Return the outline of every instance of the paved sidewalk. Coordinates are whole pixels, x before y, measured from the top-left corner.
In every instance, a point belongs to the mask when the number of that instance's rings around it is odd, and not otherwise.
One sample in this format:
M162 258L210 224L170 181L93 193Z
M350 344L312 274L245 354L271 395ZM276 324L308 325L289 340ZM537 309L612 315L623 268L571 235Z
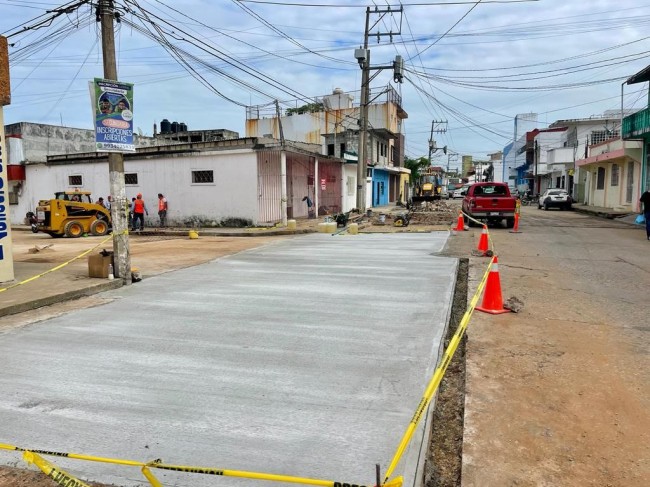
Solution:
M584 204L574 203L572 206L575 211L609 219L616 219L627 220L624 218L633 215L631 223L634 223L634 219L637 214L627 210L615 210L610 208L588 205Z

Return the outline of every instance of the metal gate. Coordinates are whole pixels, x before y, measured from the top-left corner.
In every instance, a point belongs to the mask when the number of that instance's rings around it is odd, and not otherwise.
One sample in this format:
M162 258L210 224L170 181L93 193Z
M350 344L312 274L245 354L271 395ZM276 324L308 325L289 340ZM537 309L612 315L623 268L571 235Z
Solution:
M281 167L280 160L281 156L279 151L258 151L257 168L258 211L258 216L259 222L267 223L276 222L282 219L281 200Z
M340 162L323 161L319 160L317 180L319 194L318 206L318 215L325 215L337 213L341 211L341 205L342 167Z
M306 155L298 154L287 154L287 214L288 218L304 217L308 216L308 207L307 202L302 199L308 197L312 202L315 200L314 187L314 178L315 158Z

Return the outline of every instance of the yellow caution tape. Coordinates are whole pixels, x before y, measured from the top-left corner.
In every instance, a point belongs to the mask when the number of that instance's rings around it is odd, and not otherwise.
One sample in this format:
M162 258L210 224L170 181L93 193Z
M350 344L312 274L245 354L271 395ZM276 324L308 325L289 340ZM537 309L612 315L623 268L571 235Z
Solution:
M489 242L489 246L493 249L495 249L495 246L488 228L486 224L472 217L466 213L462 211L461 212L462 214L466 216L470 220L475 222L483 227L485 227ZM494 251L492 252L496 254L496 250L492 250Z
M152 486L153 487L163 487L163 486L153 474L149 469L148 467L144 466L141 470L143 474L147 479Z
M62 487L90 487L89 485L79 480L63 470L48 462L36 453L29 451L24 451L23 458L27 463L35 465L49 477Z
M44 455L62 457L73 459L122 465L141 467L142 472L153 487L163 487L150 470L153 468L181 472L262 480L320 486L325 487L368 487L362 484L326 480L275 474L245 471L221 469L207 467L166 464L158 460L146 463L130 460L102 457L73 453L21 448L13 445L0 443L0 449L17 451L21 451L34 455ZM399 477L385 485L389 487L401 487L402 479ZM78 484L82 487L86 484ZM77 484L69 484L72 486Z
M440 362L427 386L408 427L401 440L394 456L386 472L384 485L389 480L393 472L401 459L404 452L409 443L418 424L422 416L425 412L435 393L458 346L467 327L475 307L478 303L481 294L494 261L494 256L490 262L466 311Z
M300 477L265 473L246 471L219 469L203 467L163 464L165 463L153 463L147 465L148 467L166 470L203 474L251 479L281 482L296 483L308 485L314 485L326 487L367 487L361 484L350 483Z

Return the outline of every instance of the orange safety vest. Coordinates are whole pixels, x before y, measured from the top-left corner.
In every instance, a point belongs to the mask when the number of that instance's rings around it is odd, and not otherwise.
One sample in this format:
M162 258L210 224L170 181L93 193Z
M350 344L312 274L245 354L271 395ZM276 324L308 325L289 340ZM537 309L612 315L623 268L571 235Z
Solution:
M140 214L144 213L144 209L145 203L144 205L144 200L140 199L136 199L134 202L134 213L138 213Z
M160 198L159 201L158 211L163 211L167 209L167 202L166 198Z

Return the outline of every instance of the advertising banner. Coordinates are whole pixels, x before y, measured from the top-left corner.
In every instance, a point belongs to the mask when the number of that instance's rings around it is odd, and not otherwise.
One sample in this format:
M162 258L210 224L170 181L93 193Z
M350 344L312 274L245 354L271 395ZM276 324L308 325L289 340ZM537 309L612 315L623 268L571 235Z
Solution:
M8 191L9 187L6 167L8 160L6 149L4 128L3 107L0 103L0 282L6 282L14 279L11 229L9 213L9 202Z
M91 85L91 94L94 118L96 147L97 152L131 152L135 151L133 131L133 84L95 78Z

